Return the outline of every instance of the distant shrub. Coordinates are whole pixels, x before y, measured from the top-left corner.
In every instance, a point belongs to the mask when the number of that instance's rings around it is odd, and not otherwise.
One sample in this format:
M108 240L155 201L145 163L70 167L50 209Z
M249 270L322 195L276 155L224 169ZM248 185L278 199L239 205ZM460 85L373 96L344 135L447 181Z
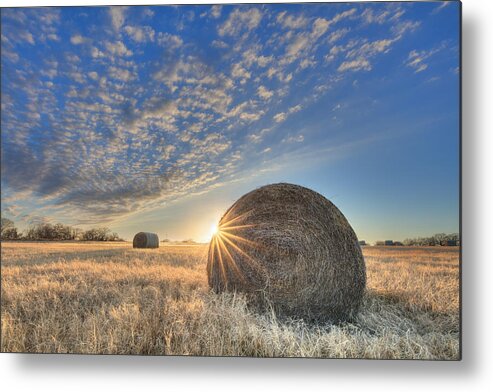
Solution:
M118 234L105 227L101 228L94 228L84 231L81 229L59 223L52 224L50 223L40 223L32 225L26 229L23 235L19 233L12 220L5 218L1 218L1 240L25 240L36 241L40 240L57 241L77 240L90 241L122 241Z
M18 232L16 226L15 228L14 223L12 220L5 218L1 218L1 230L0 239L3 240L15 240L19 238L20 236Z
M459 234L457 233L448 234L442 233L438 233L428 237L421 237L406 239L403 241L404 245L409 246L438 246L448 242L448 241L455 242L459 241Z
M54 224L46 223L39 223L28 228L25 233L24 238L28 240L55 240L59 241L66 240L75 240L79 234L80 230L74 228L70 226L59 223Z
M103 227L101 228L94 228L84 231L81 236L81 240L86 241L119 241L123 240L118 236L118 234L114 232L110 232L110 228Z

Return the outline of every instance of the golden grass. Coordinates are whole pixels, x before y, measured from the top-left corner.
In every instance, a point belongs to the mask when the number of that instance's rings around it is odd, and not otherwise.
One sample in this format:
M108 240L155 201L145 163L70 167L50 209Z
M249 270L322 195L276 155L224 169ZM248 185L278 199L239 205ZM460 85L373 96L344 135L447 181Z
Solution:
M459 289L458 250L449 248L364 248L368 279L368 289L361 312L355 322L336 325L311 325L299 320L279 320L272 314L257 314L248 309L242 296L225 294L215 295L208 289L206 271L207 247L202 245L180 246L164 246L156 250L134 249L127 243L2 243L1 352L91 353L174 355L216 355L280 357L459 359Z

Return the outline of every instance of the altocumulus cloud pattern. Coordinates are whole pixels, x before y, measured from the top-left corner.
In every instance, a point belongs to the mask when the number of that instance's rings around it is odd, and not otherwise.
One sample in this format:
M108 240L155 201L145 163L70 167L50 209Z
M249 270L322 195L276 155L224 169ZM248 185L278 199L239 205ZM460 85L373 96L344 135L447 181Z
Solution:
M423 14L434 16L445 6L403 4L383 4L282 5L121 7L2 9L2 203L5 212L25 222L44 216L72 223L109 222L132 213L161 206L186 194L203 192L239 178L288 154L292 157L314 152L331 138L341 140L344 134L354 140L363 136L338 126L336 114L345 108L344 98L327 100L328 94L339 86L355 89L371 72L397 66L408 75L432 72L435 60L446 55L456 43L445 40L422 41L418 47L409 47L410 38L422 27ZM301 119L310 117L330 126L325 129L304 127Z

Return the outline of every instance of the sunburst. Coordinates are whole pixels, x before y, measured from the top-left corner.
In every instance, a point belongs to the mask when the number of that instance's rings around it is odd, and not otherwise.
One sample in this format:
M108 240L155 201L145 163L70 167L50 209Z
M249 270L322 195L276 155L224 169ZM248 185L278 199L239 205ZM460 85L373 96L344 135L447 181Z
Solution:
M241 219L246 217L250 212L243 213L233 218L228 219L232 211L228 211L221 221L220 225L214 225L211 229L212 238L210 243L209 256L211 261L210 266L211 271L215 264L219 264L220 273L224 281L226 281L226 270L231 271L241 280L244 280L243 274L234 258L234 253L240 254L252 264L257 265L255 259L248 254L245 248L247 246L254 247L256 244L252 241L246 239L239 235L238 230L254 227L250 224L237 224Z
M210 235L211 239L217 234L219 229L218 230L218 226L215 224L213 224L210 229Z

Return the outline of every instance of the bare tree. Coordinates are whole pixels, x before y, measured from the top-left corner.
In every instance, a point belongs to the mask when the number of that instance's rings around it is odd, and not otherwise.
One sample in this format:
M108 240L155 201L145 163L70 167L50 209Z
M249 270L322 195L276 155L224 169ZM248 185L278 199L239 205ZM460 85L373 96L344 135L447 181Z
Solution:
M1 218L1 231L0 238L3 240L14 240L19 238L19 235L13 221L7 218Z

